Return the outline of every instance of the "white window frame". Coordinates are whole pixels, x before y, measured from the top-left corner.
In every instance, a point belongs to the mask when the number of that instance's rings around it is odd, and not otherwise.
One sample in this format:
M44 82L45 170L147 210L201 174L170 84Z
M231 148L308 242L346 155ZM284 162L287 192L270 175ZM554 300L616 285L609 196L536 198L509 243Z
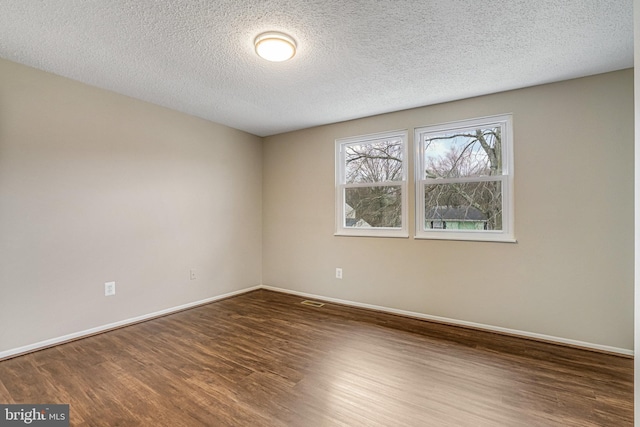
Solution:
M507 114L491 116L415 128L414 133L415 157L415 239L423 239L508 242L516 242L514 234L514 168L512 114ZM434 184L445 184L457 182L478 182L481 181L500 181L502 188L502 230L465 230L425 229L425 185ZM426 135L441 134L474 129L482 127L501 127L502 144L502 175L488 177L438 178L432 179L424 178L424 140Z
M408 131L407 129L336 139L335 143L336 199L336 223L335 236L396 237L409 238L408 223L408 168L409 162ZM365 144L395 138L402 140L403 149L402 170L402 181L388 181L372 183L346 183L346 170L345 147L349 145ZM370 187L377 187L380 186L396 186L401 188L401 227L397 228L385 227L373 227L369 228L361 227L346 227L345 208L345 192L347 188Z

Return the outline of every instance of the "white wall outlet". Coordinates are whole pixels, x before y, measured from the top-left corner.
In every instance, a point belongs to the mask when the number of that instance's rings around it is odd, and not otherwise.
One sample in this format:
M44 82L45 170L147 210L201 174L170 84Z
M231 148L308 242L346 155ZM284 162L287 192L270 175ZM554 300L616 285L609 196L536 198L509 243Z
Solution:
M107 282L106 281L104 291L105 289L105 296L110 296L115 295L116 291L116 286L115 282Z
M190 269L190 280L195 280L196 278L196 271L194 269Z
M336 278L338 279L342 279L343 277L343 273L342 268L336 268Z

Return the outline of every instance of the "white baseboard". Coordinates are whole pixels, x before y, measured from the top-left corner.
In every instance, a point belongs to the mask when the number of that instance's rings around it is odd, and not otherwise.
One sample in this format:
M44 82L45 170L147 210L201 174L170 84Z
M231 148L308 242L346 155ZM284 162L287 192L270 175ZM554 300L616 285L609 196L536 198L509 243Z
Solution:
M627 349L601 345L575 340L517 330L477 323L436 316L379 306L338 299L275 287L262 285L262 289L285 293L307 298L316 299L328 302L332 302L343 305L367 309L414 318L482 330L536 340L602 352L616 354L633 357L635 351Z
M312 299L316 299L348 306L367 309L414 318L493 332L581 348L633 357L635 351L627 349L613 347L529 332L470 322L385 307L328 297L270 286L256 286L169 308L159 311L77 332L59 337L0 352L0 361L9 358L93 335L181 311L260 289L270 290Z
M260 285L232 292L193 302L128 319L85 330L55 338L42 341L32 344L0 352L0 361L6 359L23 354L39 350L100 333L152 319L188 309L256 290L261 289Z

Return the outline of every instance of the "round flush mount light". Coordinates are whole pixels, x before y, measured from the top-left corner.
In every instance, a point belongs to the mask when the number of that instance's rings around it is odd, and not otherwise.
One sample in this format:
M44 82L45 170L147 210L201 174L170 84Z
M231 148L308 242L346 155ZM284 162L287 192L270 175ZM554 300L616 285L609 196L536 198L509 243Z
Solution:
M296 44L293 38L283 33L277 32L266 32L257 36L254 42L256 51L257 54L264 59L274 62L280 62L288 60L294 56L296 52Z

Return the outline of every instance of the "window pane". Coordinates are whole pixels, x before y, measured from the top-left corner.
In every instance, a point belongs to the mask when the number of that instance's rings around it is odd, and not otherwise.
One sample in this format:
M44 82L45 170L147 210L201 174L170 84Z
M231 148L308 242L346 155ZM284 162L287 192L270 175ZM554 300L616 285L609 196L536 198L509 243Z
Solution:
M351 144L345 146L345 172L346 183L369 183L391 181L401 181L403 178L402 163L403 159L403 141L399 138L392 138L387 140L383 140L367 143Z
M424 165L425 169L423 178L447 178L502 175L502 168L501 127L495 127L452 131L440 134L430 134L424 135Z
M425 185L425 219L424 230L435 229L458 230L502 230L502 186L500 181L490 181L486 182L479 182Z
M352 228L368 228L383 227L402 228L401 211L402 205L401 186L377 186L375 187L369 187L349 188L345 189L345 227Z

